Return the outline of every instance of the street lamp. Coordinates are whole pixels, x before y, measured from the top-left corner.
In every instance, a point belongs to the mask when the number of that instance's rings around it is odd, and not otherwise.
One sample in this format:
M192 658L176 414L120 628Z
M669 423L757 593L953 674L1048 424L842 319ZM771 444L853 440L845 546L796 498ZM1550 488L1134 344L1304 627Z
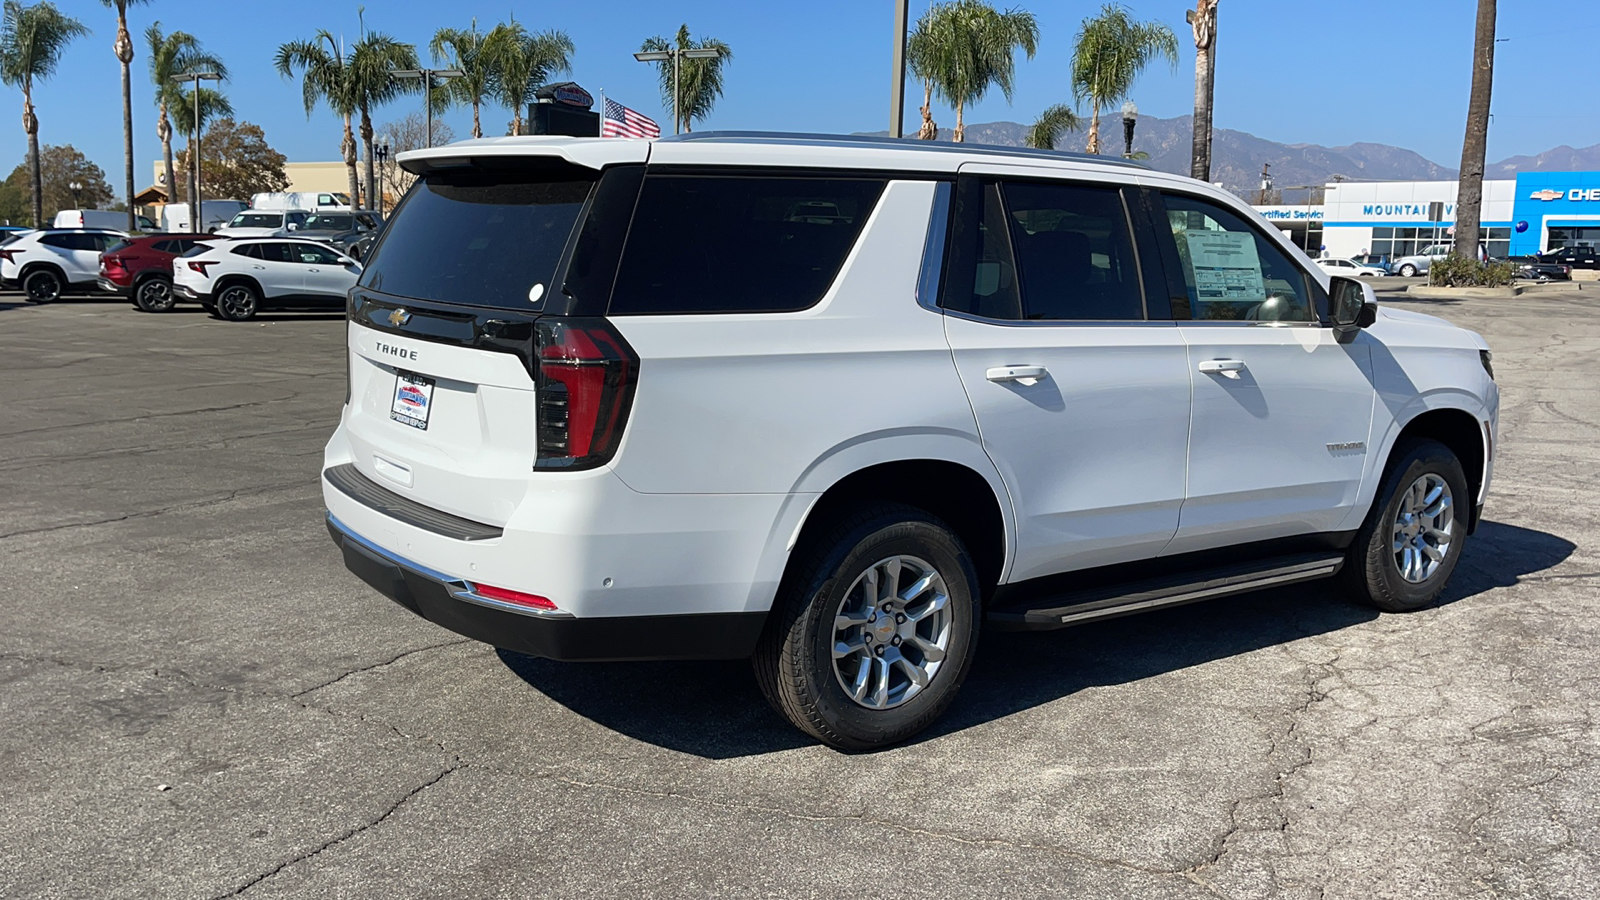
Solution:
M380 214L387 215L384 205L385 199L384 185L386 181L386 166L390 158L390 146L386 143L381 143L375 147L374 152L379 167L378 207Z
M190 72L171 76L170 80L176 82L193 81L194 117L192 123L191 144L193 148L190 161L194 172L194 188L190 200L190 227L192 233L200 233L204 228L200 218L202 193L201 182L200 101L200 81L205 80L221 81L222 76L215 72Z
M1261 192L1259 203L1261 205L1267 205L1269 195L1273 185L1272 179L1270 175L1270 163L1264 163L1262 169L1260 186Z
M890 136L894 138L903 138L904 93L906 70L906 53L908 36L909 0L895 0L895 40L892 65L893 75L891 94L891 113Z
M466 74L460 69L417 69L413 70L391 70L391 77L398 80L407 80L416 79L421 81L425 98L426 120L427 133L424 146L431 148L433 135L432 122L432 91L440 79L448 80L450 78L462 77Z
M663 51L649 51L633 53L634 57L639 62L652 62L671 61L673 69L673 100L674 134L680 133L681 120L680 111L680 70L682 58L695 59L705 59L718 58L722 55L720 50L712 48L687 49L683 48L670 48Z
M70 182L68 186L73 198L73 205L76 209L80 204L80 193L82 189L82 184L75 180Z
M1124 158L1131 159L1133 154L1132 147L1138 112L1137 107L1130 98L1122 105L1121 110L1124 127L1125 147Z

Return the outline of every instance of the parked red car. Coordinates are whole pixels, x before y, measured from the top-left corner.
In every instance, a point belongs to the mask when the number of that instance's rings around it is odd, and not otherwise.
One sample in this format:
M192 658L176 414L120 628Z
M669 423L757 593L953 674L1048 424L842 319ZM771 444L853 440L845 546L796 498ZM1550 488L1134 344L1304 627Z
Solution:
M102 254L97 282L102 290L130 298L138 309L148 312L166 312L174 306L171 271L173 259L191 249L199 242L219 240L214 234L155 234L126 240L115 245Z

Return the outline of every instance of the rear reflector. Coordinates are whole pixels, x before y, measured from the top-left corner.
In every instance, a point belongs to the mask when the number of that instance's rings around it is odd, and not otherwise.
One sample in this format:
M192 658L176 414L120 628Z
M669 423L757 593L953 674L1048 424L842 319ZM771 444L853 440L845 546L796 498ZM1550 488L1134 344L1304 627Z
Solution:
M536 467L579 469L602 465L614 455L625 425L637 379L638 359L625 341L605 319L562 319L542 318L535 323L538 406Z
M476 583L472 583L468 586L475 593L485 598L495 600L529 608L554 611L559 608L550 600L541 596Z

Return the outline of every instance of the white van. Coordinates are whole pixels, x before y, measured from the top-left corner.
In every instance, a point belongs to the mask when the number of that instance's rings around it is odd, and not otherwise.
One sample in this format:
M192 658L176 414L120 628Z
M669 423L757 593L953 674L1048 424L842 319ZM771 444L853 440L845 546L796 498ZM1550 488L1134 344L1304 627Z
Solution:
M231 221L240 211L250 208L243 201L228 199L204 199L200 228L191 228L190 217L190 206L186 203L170 204L162 208L161 217L162 231L177 233L194 233L207 232L220 227Z
M53 228L82 228L124 230L127 224L127 213L123 211L116 211L89 209L71 209L58 211L53 221ZM146 233L163 231L148 216L136 215L137 230Z
M258 193L253 196L250 205L252 209L273 210L303 209L313 211L329 209L349 209L351 204L348 194L336 192L314 192L284 192Z

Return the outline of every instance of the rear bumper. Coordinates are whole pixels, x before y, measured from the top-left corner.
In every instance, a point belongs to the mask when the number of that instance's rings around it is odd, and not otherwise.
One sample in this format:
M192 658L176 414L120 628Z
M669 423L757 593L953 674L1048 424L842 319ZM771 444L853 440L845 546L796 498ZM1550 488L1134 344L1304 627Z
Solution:
M210 294L201 294L197 292L190 286L180 283L174 282L172 289L172 293L175 298L184 300L205 302L209 298Z
M120 296L128 296L131 290L130 286L120 285L108 278L102 276L97 279L97 285L100 291Z
M331 537L340 548L347 568L383 595L433 623L464 636L505 649L554 660L593 661L688 659L736 659L751 656L767 615L760 612L715 613L690 615L590 617L507 610L475 595L471 584L409 561L357 535L330 513L326 521Z

